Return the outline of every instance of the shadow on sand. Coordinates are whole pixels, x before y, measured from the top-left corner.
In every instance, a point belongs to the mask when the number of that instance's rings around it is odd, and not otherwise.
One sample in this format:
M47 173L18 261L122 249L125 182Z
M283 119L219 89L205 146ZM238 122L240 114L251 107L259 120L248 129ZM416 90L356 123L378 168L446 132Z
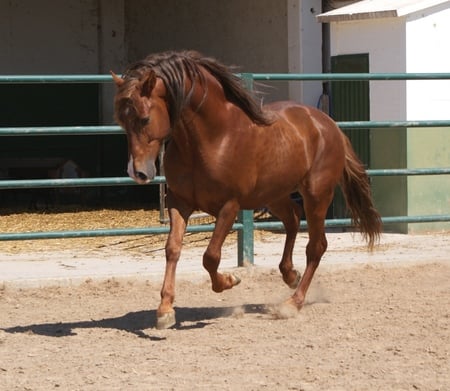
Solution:
M44 336L57 337L62 337L76 335L75 329L93 329L97 328L106 329L115 329L132 333L140 337L155 340L164 340L166 337L151 336L144 332L145 329L155 328L156 324L156 310L144 311L131 312L119 317L109 318L98 320L92 320L73 322L44 323L10 327L0 329L5 332L10 333L31 333ZM234 316L236 308L239 308L240 313L268 314L267 306L262 304L248 304L240 307L209 307L191 308L187 307L175 308L176 311L177 323L173 328L179 330L186 330L206 327L213 321L220 318Z

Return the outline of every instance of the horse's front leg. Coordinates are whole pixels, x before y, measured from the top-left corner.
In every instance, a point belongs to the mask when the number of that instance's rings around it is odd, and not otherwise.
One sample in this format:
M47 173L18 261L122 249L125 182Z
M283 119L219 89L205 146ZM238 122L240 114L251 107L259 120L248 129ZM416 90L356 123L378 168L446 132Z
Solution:
M218 214L214 230L209 244L203 256L203 265L210 275L213 291L217 292L221 292L226 289L229 289L240 283L240 279L233 275L226 273L222 274L217 272L220 262L222 245L232 226L239 210L239 204L234 201L230 201L224 205Z
M175 312L173 308L173 304L175 296L175 278L177 263L179 259L181 252L183 238L189 217L192 213L192 209L179 200L168 190L167 199L168 209L170 221L170 230L165 248L166 258L166 266L163 284L161 291L161 302L157 311L157 319L156 328L163 329L171 327L176 323Z

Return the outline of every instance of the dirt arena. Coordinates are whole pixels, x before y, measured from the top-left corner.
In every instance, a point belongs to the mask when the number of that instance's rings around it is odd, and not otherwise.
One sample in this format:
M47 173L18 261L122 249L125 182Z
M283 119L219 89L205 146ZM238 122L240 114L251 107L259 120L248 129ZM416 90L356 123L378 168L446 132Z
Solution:
M180 275L177 284L177 327L169 330L155 330L155 310L159 302L160 278L135 277L85 280L79 283L36 287L17 286L6 283L0 286L0 390L265 390L450 390L450 233L395 239L380 245L371 262L337 264L330 261L334 258L363 256L361 242L343 242L343 236L331 238L328 255L319 269L309 293L307 304L295 318L280 319L275 315L277 304L289 296L290 291L282 282L276 267L279 258L273 260L273 268L255 266L236 269L235 273L242 278L242 284L220 295L212 292L205 272L192 276ZM96 243L90 240L52 241L0 243L1 253L17 255L35 252L41 257L60 251L63 244L72 253L98 255L107 247L106 257L115 251L125 258L141 252L153 262L152 249L162 256L161 243L143 245L141 241L110 238ZM268 233L257 236L255 249L275 246L282 236ZM189 236L187 247L204 247L206 236ZM303 269L304 241L302 237L297 250L297 264ZM256 250L256 264L263 250ZM225 247L233 245L231 236ZM11 222L19 220L11 215Z

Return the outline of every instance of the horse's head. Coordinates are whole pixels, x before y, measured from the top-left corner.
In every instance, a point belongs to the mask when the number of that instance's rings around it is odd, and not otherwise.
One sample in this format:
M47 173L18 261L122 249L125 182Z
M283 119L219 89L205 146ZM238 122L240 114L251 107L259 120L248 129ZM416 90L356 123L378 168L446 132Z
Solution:
M115 116L118 123L125 129L127 137L129 154L128 173L135 181L141 184L147 183L156 176L156 162L161 145L168 136L170 131L170 121L165 97L166 89L161 79L157 78L155 73L151 70L137 77L128 77L122 78L111 72L112 76L117 88L115 99Z

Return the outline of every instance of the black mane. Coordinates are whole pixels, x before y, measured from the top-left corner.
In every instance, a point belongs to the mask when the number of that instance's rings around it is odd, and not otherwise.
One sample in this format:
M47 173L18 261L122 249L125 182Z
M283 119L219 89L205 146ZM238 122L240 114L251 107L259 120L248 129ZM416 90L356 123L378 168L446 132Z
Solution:
M259 125L268 125L273 122L270 116L265 113L248 90L244 87L240 78L234 74L230 68L211 58L205 57L195 51L189 51L175 52L171 51L151 55L131 65L125 70L123 77L126 82L137 81L152 69L163 81L168 93L168 102L170 121L173 126L180 117L181 112L190 99L197 79L205 87L206 81L199 67L204 68L219 81L223 88L227 99L242 109L252 121ZM184 89L186 77L192 82L192 87L189 92Z

